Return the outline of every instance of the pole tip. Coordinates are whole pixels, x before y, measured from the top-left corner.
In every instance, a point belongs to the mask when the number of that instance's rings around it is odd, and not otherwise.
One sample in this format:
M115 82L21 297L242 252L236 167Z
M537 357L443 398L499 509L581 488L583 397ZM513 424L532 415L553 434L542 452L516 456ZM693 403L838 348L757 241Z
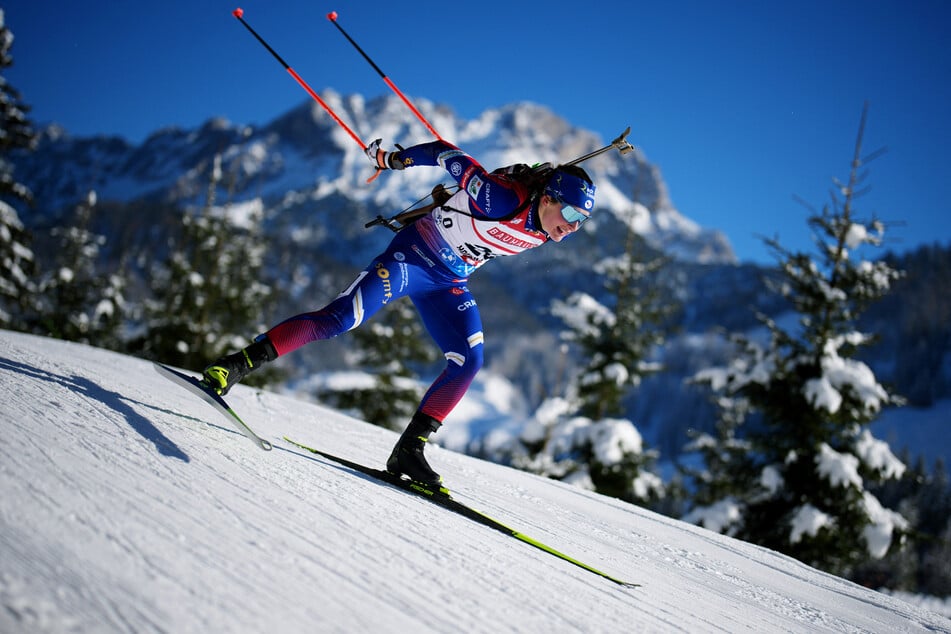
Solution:
M327 18L331 21L336 21L338 15L336 11L333 11L327 14Z
M243 9L241 8L236 8L232 13L235 17L239 19L243 17Z

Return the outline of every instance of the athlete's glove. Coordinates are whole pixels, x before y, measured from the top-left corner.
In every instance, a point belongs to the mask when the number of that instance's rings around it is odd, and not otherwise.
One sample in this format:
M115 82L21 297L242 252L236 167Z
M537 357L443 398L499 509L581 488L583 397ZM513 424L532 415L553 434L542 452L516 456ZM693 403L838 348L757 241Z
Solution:
M399 152L388 152L381 149L382 139L375 139L365 150L366 155L374 164L376 168L380 170L391 169L401 170L406 167L399 158Z

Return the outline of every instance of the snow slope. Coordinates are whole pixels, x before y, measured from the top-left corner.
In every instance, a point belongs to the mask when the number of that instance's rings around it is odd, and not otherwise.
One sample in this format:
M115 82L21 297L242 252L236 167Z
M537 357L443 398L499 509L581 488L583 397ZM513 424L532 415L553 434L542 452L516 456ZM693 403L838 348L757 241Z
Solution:
M368 464L381 464L395 439L393 433L289 397L238 386L229 400L276 449L259 451L206 404L155 374L147 362L88 347L0 331L0 432L0 632L508 632L662 632L951 631L951 620L919 607L817 571L784 556L588 492L441 449L430 450L430 458L459 498L525 533L614 576L645 585L628 590L405 493L292 449L281 440L283 433Z

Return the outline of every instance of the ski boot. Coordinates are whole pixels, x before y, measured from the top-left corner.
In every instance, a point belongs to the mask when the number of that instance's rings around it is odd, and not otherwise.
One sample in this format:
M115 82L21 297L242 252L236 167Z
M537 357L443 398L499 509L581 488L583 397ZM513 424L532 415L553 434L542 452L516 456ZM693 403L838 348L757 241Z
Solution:
M404 475L414 481L439 490L442 478L439 474L435 473L427 462L423 454L425 445L429 438L430 434L436 432L442 423L420 412L416 412L394 448L386 464L387 471L398 476Z
M225 395L235 385L251 372L267 362L273 361L278 356L276 350L266 336L263 336L242 350L222 357L205 368L203 372L204 382L219 395Z

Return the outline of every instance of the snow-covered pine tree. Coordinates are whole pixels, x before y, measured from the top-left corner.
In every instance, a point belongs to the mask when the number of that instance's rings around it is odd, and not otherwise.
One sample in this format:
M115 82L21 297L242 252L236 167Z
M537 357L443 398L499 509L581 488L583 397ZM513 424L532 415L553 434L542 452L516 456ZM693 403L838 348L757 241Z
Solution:
M907 524L900 515L883 507L866 488L870 483L901 476L904 466L884 443L873 438L867 427L883 407L902 402L880 385L869 367L853 358L859 347L869 343L873 338L856 330L857 319L869 304L886 294L899 273L884 262L853 258L863 245L880 245L884 229L881 222L857 222L854 207L864 176L861 149L868 106L863 111L848 183L837 183L830 204L809 218L818 250L818 262L808 255L784 250L777 240L767 240L779 260L782 278L770 287L787 299L798 318L798 327L785 329L773 320L760 316L769 333L765 345L752 338L737 335L738 355L728 367L705 370L696 377L730 399L743 398L749 405L749 414L741 429L749 451L724 454L728 460L710 466L722 471L707 478L711 482L734 482L733 491L724 491L717 501L701 480L697 505L686 518L780 551L837 574L845 574L868 557L883 557Z
M411 303L402 300L395 302L376 315L373 320L350 333L353 343L351 361L361 374L358 380L330 381L318 391L317 396L336 408L351 411L365 420L379 426L397 430L403 429L415 411L423 395L423 388L418 375L419 369L433 363L437 358L437 352L428 335L423 331L419 318Z
M682 492L694 509L702 510L703 525L711 530L732 535L736 529L740 511L737 499L743 492L757 488L761 475L745 469L746 461L751 447L748 441L737 436L737 431L745 422L750 411L750 404L745 398L722 395L715 400L719 416L716 425L716 437L706 433L692 433L692 440L684 449L685 453L695 452L702 458L698 467L692 461L679 465L680 471L692 485L688 494L686 489ZM696 520L689 514L685 519L690 522Z
M180 237L170 240L168 256L165 261L152 263L151 278L153 297L145 303L145 333L136 343L135 348L151 358L182 367L198 369L221 355L248 345L250 337L264 330L264 313L272 295L272 289L262 281L266 246L260 231L264 205L257 199L238 204L215 205L217 190L222 180L221 157L216 155L209 168L209 187L206 203L201 210L184 210ZM268 379L267 367L266 372L251 374L246 382L252 384Z
M632 422L623 418L625 398L643 377L661 369L649 360L654 348L664 341L674 304L661 296L655 275L665 262L664 258L645 259L646 246L631 230L625 254L604 260L594 268L605 280L604 296L611 305L606 305L586 293L574 293L566 299L553 302L552 313L561 318L569 328L563 335L567 342L578 346L580 356L585 362L570 386L567 399L556 398L543 403L533 424L527 428L508 458L517 467L551 477L572 482L610 496L641 504L655 501L665 495L662 481L653 470L657 452L645 450L642 437Z
M913 460L909 457L907 447L900 457L908 467L900 479L892 479L871 487L873 494L887 507L897 509L910 525L906 548L892 549L883 559L870 559L858 566L850 578L865 587L885 588L935 596L951 596L951 490L945 465L941 459L936 460L933 470L929 470L923 457Z
M612 305L607 307L585 293L574 293L565 301L555 300L551 311L563 320L570 330L562 334L564 339L577 345L586 361L577 379L578 413L595 419L624 412L623 399L643 378L660 370L660 365L650 361L653 350L664 342L675 305L661 297L660 287L651 281L667 260L659 256L646 261L638 255L646 250L641 240L632 233L626 253L620 257L602 260L594 269L605 279L605 296Z
M35 267L34 257L30 244L31 240L15 208L0 199L0 328L23 330L28 329L23 317L30 312L31 301L35 293L35 286L30 279Z
M96 194L92 190L77 208L74 225L52 229L52 236L57 242L51 261L42 275L39 285L39 313L36 326L42 334L68 340L89 343L100 347L116 349L120 347L125 303L123 296L124 280L119 274L106 275L99 270L101 248L107 239L90 231L90 220L96 204Z
M25 314L32 312L36 289L31 279L35 267L30 235L26 230L14 205L32 203L32 193L14 177L13 154L18 151L31 150L35 147L36 135L27 116L30 107L24 103L19 92L0 73L0 327L24 330L28 328L24 320ZM0 8L0 71L13 65L13 59L11 51L14 38L12 31L6 26L4 12Z

